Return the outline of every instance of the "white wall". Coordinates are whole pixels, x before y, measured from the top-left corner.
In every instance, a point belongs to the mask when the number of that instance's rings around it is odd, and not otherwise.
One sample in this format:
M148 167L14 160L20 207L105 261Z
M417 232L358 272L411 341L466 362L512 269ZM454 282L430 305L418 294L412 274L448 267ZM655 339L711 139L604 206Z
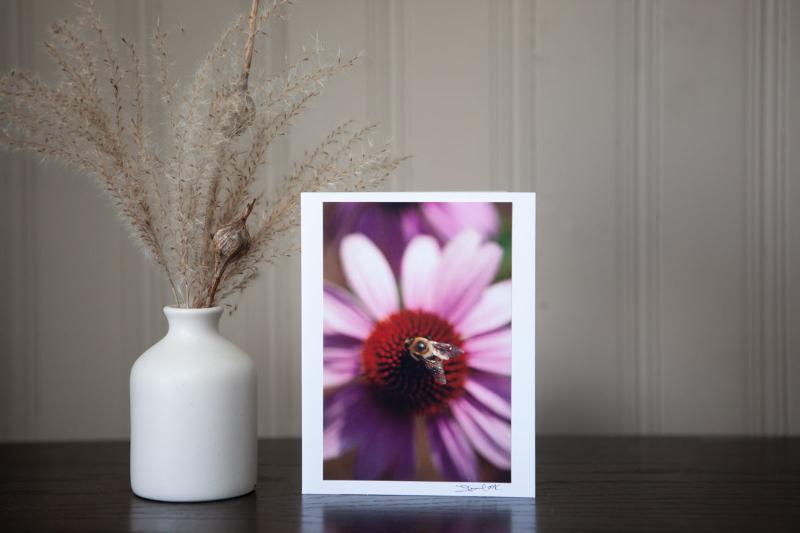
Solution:
M539 193L538 428L548 433L800 434L800 132L800 5L786 0L413 0L299 0L290 19L275 28L265 60L274 69L316 31L331 45L368 53L360 69L335 82L275 152L269 172L281 173L289 160L341 119L379 120L400 153L413 155L387 187L398 190L465 189L535 190ZM3 240L0 268L5 304L0 309L0 440L114 438L127 436L127 376L134 358L165 331L159 307L168 300L158 272L145 265L90 180L53 163L45 167L26 157L1 155L0 204ZM243 299L236 315L224 319L224 331L257 359L259 370L259 432L266 436L299 434L299 263L296 257L270 270ZM175 53L185 75L232 12L250 2L147 1L98 3L109 24L144 43L157 16L166 27L181 22L187 31ZM0 1L3 65L33 69L51 80L54 72L40 45L49 22L74 12L71 1Z

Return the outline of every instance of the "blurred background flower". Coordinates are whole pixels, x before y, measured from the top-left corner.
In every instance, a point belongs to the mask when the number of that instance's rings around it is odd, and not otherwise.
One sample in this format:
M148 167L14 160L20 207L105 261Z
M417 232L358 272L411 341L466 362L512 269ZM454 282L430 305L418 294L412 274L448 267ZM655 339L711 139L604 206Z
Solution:
M394 272L398 272L399 264L403 251L410 240L415 236L421 234L433 235L442 243L452 238L464 229L471 228L488 240L499 236L501 225L500 217L494 204L483 202L452 202L444 203L434 202L414 203L392 202L341 202L333 205L329 227L335 228L331 234L325 236L331 238L333 247L337 247L344 236L353 233L361 233L369 237L387 257Z
M494 282L503 257L503 248L495 242L487 242L479 231L468 228L441 244L431 235L416 235L402 251L397 278L386 255L363 233L350 234L341 239L340 258L347 289L326 281L324 296L324 460L330 460L354 453L350 479L418 480L418 455L427 452L440 479L459 481L508 480L510 467L511 422L511 280ZM462 347L464 354L444 362L446 384L437 383L424 364L408 355L403 341L416 335ZM424 438L418 438L418 428L424 428Z

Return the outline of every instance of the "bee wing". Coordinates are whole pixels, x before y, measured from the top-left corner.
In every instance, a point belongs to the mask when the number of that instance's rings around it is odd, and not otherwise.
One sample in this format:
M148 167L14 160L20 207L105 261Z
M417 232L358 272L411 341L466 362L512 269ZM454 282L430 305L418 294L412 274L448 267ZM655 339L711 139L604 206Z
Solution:
M431 342L431 348L434 355L440 359L445 360L458 356L464 353L464 351L456 346L446 343Z
M443 385L447 383L443 365L442 361L432 358L430 359L423 359L424 363L427 368L432 374L436 382Z

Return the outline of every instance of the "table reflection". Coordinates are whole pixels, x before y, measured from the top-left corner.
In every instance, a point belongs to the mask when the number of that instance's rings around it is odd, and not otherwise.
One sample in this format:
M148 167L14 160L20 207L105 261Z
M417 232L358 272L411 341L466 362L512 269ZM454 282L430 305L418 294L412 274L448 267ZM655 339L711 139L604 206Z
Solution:
M257 498L255 492L247 495L226 500L192 503L167 503L143 499L134 495L130 496L128 519L128 527L129 531L166 532L189 531L195 533L207 533L224 531L228 533L248 533L257 531Z
M322 532L393 531L435 531L468 533L532 531L534 527L534 503L532 499L412 496L311 495L302 495L302 533Z
M334 495L299 495L293 487L265 484L264 489L248 495L227 500L198 503L165 503L142 499L131 494L128 506L128 529L132 531L163 532L188 531L200 533L222 531L234 533L261 531L300 531L304 533L377 531L386 532L434 531L470 533L533 531L535 527L535 505L532 499L477 497Z

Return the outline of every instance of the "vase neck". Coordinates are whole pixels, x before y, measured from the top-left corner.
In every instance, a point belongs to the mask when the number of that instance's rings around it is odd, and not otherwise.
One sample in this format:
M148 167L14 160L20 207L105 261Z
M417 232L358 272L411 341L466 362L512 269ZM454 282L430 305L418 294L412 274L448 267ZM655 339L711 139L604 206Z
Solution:
M167 319L169 327L168 334L182 334L186 333L195 335L202 334L219 334L219 322L223 312L223 307L218 307L190 309L168 306L164 308L164 313Z

